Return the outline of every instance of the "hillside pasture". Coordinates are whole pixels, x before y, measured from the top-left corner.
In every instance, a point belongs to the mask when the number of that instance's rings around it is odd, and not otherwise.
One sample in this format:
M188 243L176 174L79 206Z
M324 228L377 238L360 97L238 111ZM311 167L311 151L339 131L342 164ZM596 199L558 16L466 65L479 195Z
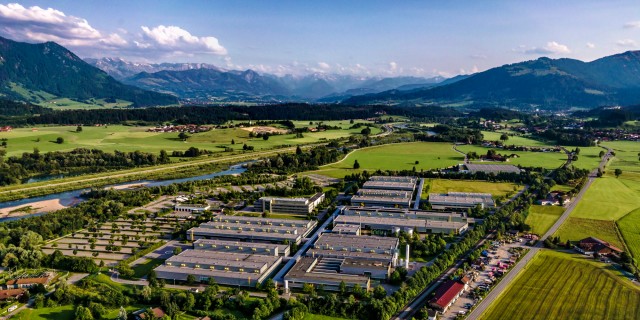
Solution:
M640 289L619 273L611 269L611 265L594 261L590 258L575 254L570 254L545 250L538 253L516 279L489 308L480 318L484 320L503 319L518 319L522 320L535 319L636 319L640 318Z

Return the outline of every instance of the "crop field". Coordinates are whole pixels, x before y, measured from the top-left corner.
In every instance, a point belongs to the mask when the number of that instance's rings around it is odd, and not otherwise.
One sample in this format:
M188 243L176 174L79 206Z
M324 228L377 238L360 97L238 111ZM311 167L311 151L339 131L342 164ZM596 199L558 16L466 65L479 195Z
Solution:
M541 236L545 234L553 225L562 214L564 212L564 208L560 206L552 206L532 205L529 210L525 223L530 226L533 233Z
M606 176L595 180L573 212L572 216L580 218L607 220L618 220L631 211L640 207L640 197L637 192L640 190L640 182L633 181L624 179L623 177L618 178ZM612 171L608 168L607 171Z
M602 151L607 151L603 148L599 147L580 147L580 152L578 156L578 161L573 161L572 164L574 166L581 169L587 169L592 170L598 168L601 159L598 154ZM567 146L568 151L576 148L568 147Z
M553 145L543 141L537 140L530 137L525 136L521 135L515 136L509 136L508 140L504 142L506 145L527 146L548 146ZM510 134L513 132L507 131L482 131L485 140L494 141L500 141L500 136L504 133Z
M421 142L413 142L411 143L401 143L385 145L355 150L340 162L324 166L317 170L310 173L325 175L332 177L341 178L346 175L365 170L370 171L379 170L411 170L414 166L417 171L451 166L463 162L463 156L453 150L451 144L445 143ZM353 169L353 164L357 160L360 165L360 169ZM420 163L415 164L416 160Z
M594 261L589 258L575 254L569 254L545 250L538 253L525 269L508 288L487 310L480 319L486 320L501 319L634 319L640 318L640 289L619 273L611 269L610 265Z
M427 183L425 183L425 187L423 190L423 198L427 197L429 193L466 192L483 193L491 193L493 197L500 197L512 194L522 189L522 186L513 183L499 182L475 181L461 180L431 179L428 181L429 189L427 192Z
M622 249L624 248L622 240L618 235L616 224L614 220L598 220L581 218L577 218L571 215L562 225L554 235L559 237L563 243L567 240L576 241L592 236L610 243Z
M621 219L616 222L617 226L621 233L625 243L630 251L633 257L640 260L640 208L637 209L632 211L625 216Z
M31 128L19 128L9 132L0 132L0 138L7 138L7 152L9 156L20 155L25 152L31 152L37 147L41 152L58 151L67 151L77 148L95 148L110 151L118 150L125 152L140 150L158 153L163 149L169 152L176 150L184 151L190 147L195 147L215 151L223 151L226 146L236 150L241 150L244 143L258 150L272 148L278 146L311 143L324 140L348 137L354 134L359 134L361 129L339 130L329 130L321 132L304 133L303 138L296 138L295 134L275 135L266 140L259 138L249 138L249 131L240 128L224 129L216 129L206 132L193 134L186 142L178 138L178 133L167 133L145 132L150 127L142 127L115 125L98 127L88 126L83 128L82 132L76 132L76 126L37 127ZM59 136L65 140L61 145L54 142ZM372 128L372 134L380 133L380 128Z
M515 151L496 149L494 148L498 154L516 154L520 157L511 159L507 162L491 162L491 164L503 164L520 165L524 167L541 167L550 169L554 169L559 167L566 161L567 157L563 152L537 152ZM492 148L487 148L479 146L467 145L463 145L458 147L459 150L466 153L474 151L480 155L485 154ZM482 163L479 161L474 161L474 163Z

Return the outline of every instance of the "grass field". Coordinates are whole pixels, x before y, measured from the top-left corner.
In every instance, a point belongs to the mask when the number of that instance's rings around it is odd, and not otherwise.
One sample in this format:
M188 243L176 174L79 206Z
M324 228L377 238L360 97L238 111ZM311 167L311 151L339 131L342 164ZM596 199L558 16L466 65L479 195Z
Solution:
M22 320L60 320L73 319L75 315L74 312L74 307L71 305L65 305L51 308L31 309L27 309L22 311L12 318Z
M610 265L597 262L583 256L545 250L538 253L526 268L499 298L489 308L482 316L482 320L505 319L630 319L640 319L640 289L615 271L610 269Z
M527 146L547 146L551 145L551 144L524 136L519 135L517 136L509 136L509 139L505 143L506 145ZM505 131L482 131L485 140L494 141L500 141L500 137ZM512 132L507 132L508 135Z
M553 225L564 211L564 208L560 206L550 206L532 205L529 210L525 223L530 226L532 232L541 236L545 234Z
M576 167L582 169L587 169L592 170L598 168L601 159L599 156L600 151L605 151L605 149L598 147L580 147L580 153L578 156L578 161L573 161L572 164ZM567 146L568 151L576 148L568 147Z
M426 185L423 191L423 198L427 197L429 193L465 192L491 193L495 197L505 196L510 193L514 193L522 189L522 186L518 186L517 184L511 183L479 181L459 180L430 179L428 182L430 187L428 192L426 192Z
M132 267L134 273L133 277L136 278L142 278L142 277L147 275L151 270L160 265L164 262L164 259L148 259L143 263L141 263L136 265Z
M611 243L619 248L623 249L624 247L622 241L618 235L616 224L613 220L599 220L580 218L576 218L572 214L562 225L554 235L559 237L563 243L567 240L576 241L592 236Z
M640 188L640 182L633 181L624 179L624 177L617 178L609 176L606 176L595 180L572 214L573 217L606 220L617 220L633 210L640 207L640 197L637 192Z
M267 141L260 138L249 138L249 131L238 128L213 130L192 135L186 142L178 139L178 133L163 133L145 132L150 127L143 127L112 125L113 126L94 127L90 126L84 127L82 132L75 132L76 126L39 127L35 128L19 128L9 132L0 132L0 138L8 138L6 151L9 156L20 155L24 152L32 152L34 148L38 148L41 152L56 151L67 151L76 148L96 148L108 151L132 151L141 150L158 153L163 149L168 151L183 150L193 147L215 151L223 151L226 146L236 150L241 150L244 143L254 146L256 150L272 148L278 146L312 143L327 139L343 138L359 133L361 129L339 130L330 130L322 132L305 133L303 138L295 138L294 134L271 136ZM58 144L54 142L59 136L64 139L64 144ZM372 134L380 133L380 128L372 128ZM231 144L233 139L235 144Z
M621 233L624 241L631 253L634 258L639 259L640 257L640 208L632 211L621 219L616 222L617 226Z
M403 143L384 145L356 150L349 154L343 161L322 167L312 173L325 175L333 177L341 178L346 175L365 170L370 171L379 170L411 170L415 165L416 171L447 167L463 162L463 156L453 150L451 144L445 143L419 142L413 142L411 143ZM360 169L353 169L353 165L356 159L360 165ZM419 164L414 163L419 160Z
M490 164L503 164L520 165L524 167L541 167L550 169L554 169L560 167L565 162L567 158L565 154L560 152L537 152L515 151L504 150L498 149L494 149L500 154L516 154L520 157L510 159L510 161L502 163L498 162L493 162ZM486 154L490 148L480 147L482 146L467 145L463 145L458 147L459 150L466 153L474 151L479 155ZM474 161L474 163L482 163L478 161Z
M343 318L330 317L328 316L313 314L306 314L303 320L343 320Z

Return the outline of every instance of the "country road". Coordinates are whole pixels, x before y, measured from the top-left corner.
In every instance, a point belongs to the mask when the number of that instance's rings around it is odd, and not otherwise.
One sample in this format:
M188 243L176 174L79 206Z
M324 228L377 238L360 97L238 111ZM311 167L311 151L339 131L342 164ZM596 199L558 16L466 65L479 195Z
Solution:
M500 295L517 276L520 271L525 267L542 247L544 240L553 235L567 219L575 208L591 185L597 177L598 168L591 172L587 181L578 194L554 224L541 238L538 242L510 271L489 293L474 309L468 316L467 319L478 319L486 310ZM608 148L608 151L602 159L599 165L599 169L604 169L611 155L612 150Z

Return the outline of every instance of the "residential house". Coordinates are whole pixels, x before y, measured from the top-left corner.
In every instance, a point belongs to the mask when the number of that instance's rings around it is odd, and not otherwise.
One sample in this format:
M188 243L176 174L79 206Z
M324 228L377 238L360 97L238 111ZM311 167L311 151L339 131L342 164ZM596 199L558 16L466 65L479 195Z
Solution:
M586 255L591 255L596 253L600 255L617 255L623 252L622 250L612 245L605 241L592 237L587 238L583 239L574 247L576 251L580 252Z

